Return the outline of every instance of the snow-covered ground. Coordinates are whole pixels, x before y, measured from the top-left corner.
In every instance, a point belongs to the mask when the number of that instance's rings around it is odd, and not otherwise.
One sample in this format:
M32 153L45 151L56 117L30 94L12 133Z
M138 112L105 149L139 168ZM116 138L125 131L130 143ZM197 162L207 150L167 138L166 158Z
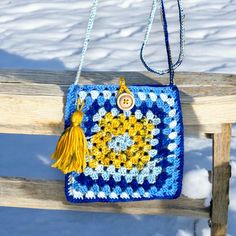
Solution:
M64 70L77 68L91 0L0 0L0 68L20 68ZM83 235L115 235L158 236L162 235L171 236L210 235L207 220L168 216L138 216L39 210L0 208L0 236L17 235ZM185 59L180 71L198 71L236 73L236 0L231 0L188 0L184 1L186 11L186 42ZM97 19L85 65L85 70L144 70L139 60L139 49L143 38L146 21L151 5L151 0L101 0L98 11ZM0 175L52 179L62 179L63 175L57 171L50 168L50 157L58 137L13 135L0 135L0 151L1 158ZM209 198L211 186L207 181L207 170L211 168L211 141L192 137L186 137L185 175L183 193L193 198L204 197ZM160 22L156 20L149 46L146 51L146 57L153 66L166 66ZM236 230L234 224L236 217L236 140L234 131L232 142L232 175L230 189L229 228L229 235L236 236ZM170 24L170 35L174 56L178 55L178 29L176 0L167 0L166 4L168 9L168 17Z

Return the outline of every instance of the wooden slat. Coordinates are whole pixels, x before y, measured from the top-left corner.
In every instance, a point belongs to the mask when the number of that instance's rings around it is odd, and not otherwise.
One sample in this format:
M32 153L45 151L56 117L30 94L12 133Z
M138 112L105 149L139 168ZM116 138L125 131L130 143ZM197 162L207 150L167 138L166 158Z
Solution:
M223 124L222 127L222 132L218 134L213 134L213 176L212 198L213 196L212 205L212 236L222 236L227 234L228 205L229 203L229 182L231 174L230 161L230 152L231 130L231 124Z
M65 101L65 95L68 87L73 81L75 74L74 72L32 71L14 71L0 70L0 132L5 133L38 134L47 134L52 135L61 133L63 129L63 113ZM182 108L184 116L184 122L187 131L201 132L206 130L209 133L217 132L219 124L236 122L236 75L193 73L176 73L176 82L181 92L181 96ZM146 72L85 72L80 80L81 84L118 84L118 76L125 76L129 84L157 84L157 78L155 78L153 74ZM168 80L166 76L158 81L166 84Z
M132 214L146 214L150 215L157 214L169 214L190 216L197 217L209 217L209 208L204 207L204 200L193 200L182 196L178 199L174 200L159 200L136 202L114 203L95 203L71 204L66 201L64 195L64 182L62 181L30 180L19 178L0 177L0 206L15 207L28 208L41 209L64 210L99 212L121 213Z
M47 84L47 83L59 85L68 85L73 84L76 73L75 71L57 71L27 70L8 70L0 69L0 83L28 83ZM139 71L140 72L111 72L98 71L94 72L83 72L81 78L81 83L92 84L100 84L113 83L118 82L118 76L124 76L127 78L127 82L130 84L144 83L141 79L145 78L145 83L154 84L158 83L163 84L167 84L169 79L168 75L157 78L157 76L151 73ZM176 84L181 87L219 87L219 83L223 87L230 87L235 86L235 79L236 75L229 74L211 73L184 72L177 72L175 75ZM198 96L197 94L194 96Z

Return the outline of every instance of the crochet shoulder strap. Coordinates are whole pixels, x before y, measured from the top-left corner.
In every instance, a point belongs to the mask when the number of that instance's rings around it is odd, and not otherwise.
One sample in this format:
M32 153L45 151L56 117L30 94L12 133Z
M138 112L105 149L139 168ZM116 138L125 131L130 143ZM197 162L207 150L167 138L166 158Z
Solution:
M154 0L153 2L152 9L150 14L146 31L143 43L141 47L140 54L140 58L143 64L147 70L156 74L161 75L168 73L170 74L170 84L174 84L174 71L177 67L181 65L184 55L184 33L185 29L184 24L184 19L185 17L182 2L182 0L177 0L178 6L179 15L180 31L180 50L178 58L174 66L172 62L171 51L169 42L169 38L168 29L166 15L165 11L164 0ZM159 2L160 7L160 11L161 17L164 33L166 49L168 61L168 68L166 69L154 69L150 67L147 63L144 58L144 50L148 42L149 36L151 31L157 8L157 3Z
M178 4L179 13L180 29L180 51L179 56L177 61L173 66L170 47L169 40L168 29L166 15L165 11L164 0L153 0L151 12L148 21L148 23L143 43L140 52L140 58L142 62L147 70L156 74L162 75L168 73L169 73L170 77L170 84L174 84L174 71L182 62L184 53L184 14L182 4L182 0L177 0ZM152 27L156 12L158 3L159 3L160 10L165 39L166 50L167 54L168 62L168 69L154 69L150 67L145 60L143 55L146 44L147 44ZM79 81L86 53L88 48L89 42L95 19L97 10L98 0L93 0L92 6L90 14L86 33L79 66L74 83L78 85Z

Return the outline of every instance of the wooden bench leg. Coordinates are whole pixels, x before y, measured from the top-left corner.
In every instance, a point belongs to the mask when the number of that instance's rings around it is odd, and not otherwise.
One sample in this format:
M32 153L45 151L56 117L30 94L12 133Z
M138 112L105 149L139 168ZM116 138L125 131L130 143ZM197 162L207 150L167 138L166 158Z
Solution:
M231 124L222 124L222 132L220 133L213 134L213 171L212 201L211 224L211 236L225 236L227 233L228 203L229 205L229 182L231 174L230 161L230 152L231 130Z

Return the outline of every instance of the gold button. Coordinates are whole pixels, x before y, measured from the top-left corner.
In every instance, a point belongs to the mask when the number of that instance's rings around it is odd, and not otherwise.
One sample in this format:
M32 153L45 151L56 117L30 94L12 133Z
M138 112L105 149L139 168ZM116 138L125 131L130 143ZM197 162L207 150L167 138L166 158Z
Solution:
M117 100L117 103L118 107L122 110L127 111L132 109L135 103L134 97L131 94L127 93L123 93L120 95L119 96Z

